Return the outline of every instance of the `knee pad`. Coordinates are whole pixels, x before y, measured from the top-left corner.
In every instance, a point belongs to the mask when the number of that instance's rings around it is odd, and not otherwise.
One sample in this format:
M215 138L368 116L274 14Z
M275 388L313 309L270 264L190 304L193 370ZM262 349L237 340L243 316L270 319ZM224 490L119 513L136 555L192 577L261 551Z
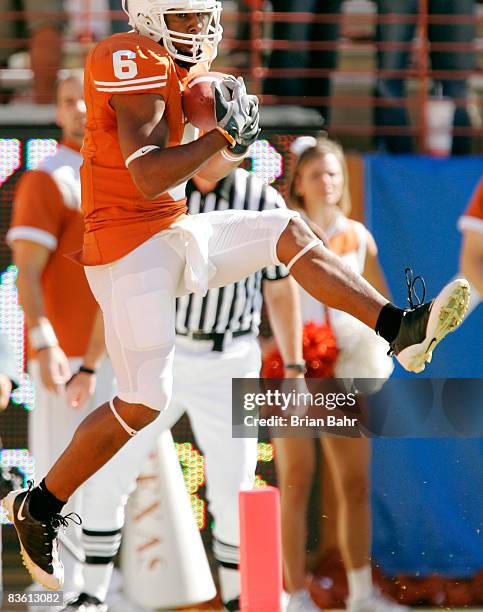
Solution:
M172 392L172 380L167 380L159 379L159 371L157 376L149 376L144 378L135 391L119 391L118 396L120 399L128 403L142 405L152 410L160 413L165 412L171 400Z
M300 213L296 211L284 208L278 208L271 210L266 210L259 213L262 224L266 224L272 232L271 256L273 265L280 265L281 263L278 258L276 248L281 235L287 227L290 221L294 218L300 216Z

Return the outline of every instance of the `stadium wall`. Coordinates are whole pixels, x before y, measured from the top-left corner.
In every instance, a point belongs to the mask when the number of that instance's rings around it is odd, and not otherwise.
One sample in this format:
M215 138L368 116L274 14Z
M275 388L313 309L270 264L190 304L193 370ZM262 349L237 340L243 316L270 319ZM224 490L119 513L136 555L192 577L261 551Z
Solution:
M448 576L467 577L483 568L483 548L481 544L481 517L483 482L483 441L478 439L392 439L374 440L373 467L374 554L386 572L393 575L401 574L420 575L439 573ZM457 273L461 236L456 228L457 219L462 214L483 171L483 157L437 159L420 156L396 156L366 155L365 160L365 209L366 221L378 243L381 260L395 303L404 304L407 296L403 270L408 266L426 278L428 294L433 295ZM425 376L436 378L481 378L483 359L483 309L480 305L469 317L465 324L437 350ZM393 398L399 410L405 410L404 397ZM407 376L399 366L394 376Z

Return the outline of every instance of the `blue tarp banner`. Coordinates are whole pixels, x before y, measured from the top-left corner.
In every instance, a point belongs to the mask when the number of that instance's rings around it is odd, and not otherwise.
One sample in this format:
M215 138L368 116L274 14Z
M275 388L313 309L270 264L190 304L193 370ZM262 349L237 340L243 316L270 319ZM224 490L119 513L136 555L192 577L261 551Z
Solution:
M373 440L374 555L388 574L426 575L436 572L449 576L463 577L472 575L483 567L483 441L472 439L419 440ZM458 271L461 236L456 227L458 218L462 214L483 171L483 157L440 159L417 156L368 155L365 159L365 185L366 221L378 244L380 260L391 290L393 299L399 305L405 305L407 297L404 270L408 266L426 279L428 297L434 296ZM433 360L424 373L428 377L483 377L483 305L479 305L462 327L436 349ZM395 396L391 400L402 411L405 406L405 397ZM398 366L394 376L407 376Z

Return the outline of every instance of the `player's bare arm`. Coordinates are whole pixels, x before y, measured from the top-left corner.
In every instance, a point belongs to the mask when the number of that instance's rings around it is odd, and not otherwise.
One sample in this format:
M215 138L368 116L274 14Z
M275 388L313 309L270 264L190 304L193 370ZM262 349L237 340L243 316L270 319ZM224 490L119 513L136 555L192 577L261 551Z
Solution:
M40 368L42 380L47 389L55 393L60 393L65 383L71 375L67 358L57 342L49 321L46 316L42 291L41 278L50 256L50 251L46 246L26 240L18 240L13 241L13 260L18 269L17 285L21 303L25 313L27 329L31 338L31 342L37 350L37 358ZM49 336L42 340L42 332Z
M480 295L483 295L483 232L467 229L464 233L460 264L462 273L472 284L476 289Z
M303 369L295 366L303 363L302 336L302 321L298 286L290 275L285 278L278 280L264 281L263 292L271 327L273 331L276 343L280 351L285 365L291 366L285 370L285 377L303 376Z
M13 255L13 260L18 269L18 274L17 285L22 305L24 309L27 327L29 328L37 326L45 316L45 311L42 293L41 282L41 277L50 257L50 251L46 246L26 240L15 240L12 245Z
M113 96L111 103L116 112L119 142L125 160L144 147L152 145L160 147L131 161L128 166L132 177L141 194L148 199L154 199L168 190L186 181L199 171L204 164L219 151L226 147L228 140L217 130L213 130L200 138L187 144L167 148L168 129L164 116L165 103L161 96L156 94L140 94L138 95L123 95Z
M390 293L378 256L378 250L377 245L371 233L367 229L367 249L363 273L363 277L382 295L388 298L390 297Z
M83 357L82 365L79 369L66 384L66 400L71 407L80 409L94 393L96 388L96 373L106 352L104 333L104 327L102 311L98 308L93 324L91 333L86 351Z
M87 348L83 358L83 365L88 369L96 370L99 366L106 353L104 326L103 317L101 309L97 310Z
M239 166L246 156L245 154L237 156L230 153L226 146L203 165L197 175L201 178L210 182L218 182Z

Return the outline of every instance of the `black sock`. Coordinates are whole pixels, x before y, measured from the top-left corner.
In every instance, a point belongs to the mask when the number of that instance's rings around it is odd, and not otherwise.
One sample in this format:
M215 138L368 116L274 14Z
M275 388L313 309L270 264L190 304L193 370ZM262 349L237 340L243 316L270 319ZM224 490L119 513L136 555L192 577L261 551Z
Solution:
M45 483L45 479L43 479L40 484L32 490L29 502L29 513L37 520L44 521L52 517L56 514L60 513L66 502L57 499L47 488Z
M404 311L402 309L398 308L391 303L387 303L381 310L376 325L375 330L377 334L384 338L387 342L391 343L396 337L399 331Z
M224 606L226 610L231 611L238 611L241 609L240 606L240 598L236 598L236 599L231 600L228 602L224 602Z

